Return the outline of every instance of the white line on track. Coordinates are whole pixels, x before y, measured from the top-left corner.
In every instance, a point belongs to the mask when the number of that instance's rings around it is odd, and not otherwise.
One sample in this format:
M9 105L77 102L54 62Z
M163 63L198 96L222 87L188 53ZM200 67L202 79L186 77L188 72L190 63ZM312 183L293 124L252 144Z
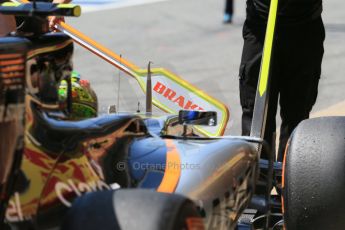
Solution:
M110 10L112 9L128 7L140 5L149 4L160 2L169 1L167 0L114 0L100 1L100 3L92 3L92 1L82 0L76 0L72 3L81 5L83 14L84 13L99 11Z

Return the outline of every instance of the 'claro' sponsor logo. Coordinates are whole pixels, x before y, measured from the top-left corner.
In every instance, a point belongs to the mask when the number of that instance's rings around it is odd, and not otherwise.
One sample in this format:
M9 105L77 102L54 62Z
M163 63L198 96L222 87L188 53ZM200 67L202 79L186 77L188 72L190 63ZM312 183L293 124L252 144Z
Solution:
M58 198L65 206L70 207L72 206L71 202L67 199L65 197L66 194L74 193L75 195L79 197L83 195L84 193L89 192L93 192L103 190L108 190L112 189L113 186L111 187L103 181L101 180L94 181L86 183L84 182L80 182L76 183L72 180L67 180L67 182L57 182L55 186L55 191Z
M177 95L179 94L174 90L168 87L162 83L158 81L157 81L153 89L155 92L161 95L165 98L174 103L182 109L189 110L204 110L203 108L189 100L186 99L185 96L181 95Z
M104 181L100 180L89 182L88 183L82 182L77 183L72 180L69 180L65 182L57 182L55 186L55 191L58 199L67 207L71 207L71 203L65 196L70 196L71 193L78 197L88 192L93 192L103 190L113 190L118 189L121 187L116 183L108 185ZM20 193L16 192L15 191L14 195L10 201L6 211L6 220L9 222L15 222L27 220L30 220L34 217L30 214L23 212L23 205L20 199Z

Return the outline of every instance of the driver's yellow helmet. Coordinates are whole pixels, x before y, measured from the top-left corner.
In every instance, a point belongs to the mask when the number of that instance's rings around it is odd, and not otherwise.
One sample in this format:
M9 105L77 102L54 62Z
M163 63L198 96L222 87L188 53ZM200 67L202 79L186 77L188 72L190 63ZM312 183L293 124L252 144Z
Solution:
M80 74L73 70L71 75L72 91L72 111L69 115L69 119L78 120L95 117L97 116L98 107L98 103L97 96L91 87L89 81L84 79L80 79ZM68 81L64 80L60 83L58 92L60 100L65 100L67 97L67 82Z

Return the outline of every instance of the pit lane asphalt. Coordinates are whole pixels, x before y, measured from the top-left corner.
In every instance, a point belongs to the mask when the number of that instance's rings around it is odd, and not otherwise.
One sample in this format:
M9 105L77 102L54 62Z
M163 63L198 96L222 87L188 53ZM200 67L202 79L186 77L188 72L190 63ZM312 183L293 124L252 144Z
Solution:
M226 133L234 135L240 134L240 123L241 112L238 88L238 71L243 43L242 38L242 26L245 16L245 1L235 1L235 16L233 25L222 25L223 8L224 2L220 0L169 0L167 1L116 9L105 10L86 13L77 19L67 19L67 22L97 41L141 67L145 67L149 61L153 61L155 67L162 66L171 70L228 106L231 112L231 120ZM318 99L313 111L313 116L326 115L345 115L345 15L343 11L345 4L344 0L324 1L324 11L323 16L326 28L325 52ZM111 66L82 48L76 45L74 64L76 68L85 78L90 80L99 97L101 113L106 110L107 105L117 103L118 76L119 72ZM145 106L143 94L135 82L121 73L120 92L120 110L137 111L137 100L141 102L141 110Z

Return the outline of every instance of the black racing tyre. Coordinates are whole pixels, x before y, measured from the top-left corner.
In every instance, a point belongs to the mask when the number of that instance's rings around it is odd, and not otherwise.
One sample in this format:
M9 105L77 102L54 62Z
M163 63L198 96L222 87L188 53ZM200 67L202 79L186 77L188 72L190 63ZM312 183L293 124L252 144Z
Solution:
M135 230L139 229L144 230L170 230L191 229L188 227L194 227L193 229L202 229L197 227L202 227L203 223L193 202L182 196L174 194L159 193L151 190L135 189L122 189L114 191L103 191L86 194L75 201L65 218L61 228L64 230L95 230L99 229L106 230Z
M286 154L284 176L283 203L284 201L284 219L286 230L293 230L297 229L306 230L345 230L345 117L325 117L306 120L300 123L292 135L289 142Z

